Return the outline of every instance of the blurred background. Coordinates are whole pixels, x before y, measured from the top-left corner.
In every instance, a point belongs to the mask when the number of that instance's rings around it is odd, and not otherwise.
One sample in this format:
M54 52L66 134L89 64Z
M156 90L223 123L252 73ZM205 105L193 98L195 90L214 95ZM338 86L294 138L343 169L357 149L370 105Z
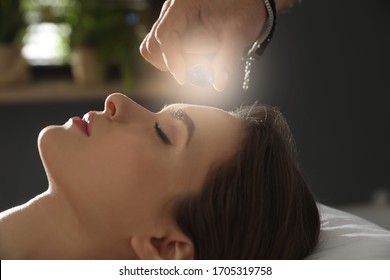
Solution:
M254 67L249 92L242 92L243 67L236 75L227 92L220 94L211 89L177 85L169 74L159 72L142 60L137 48L159 14L163 1L141 0L0 0L0 211L24 202L46 189L47 182L37 149L37 137L41 129L50 124L63 124L72 116L83 114L91 110L102 110L105 97L111 92L122 92L149 109L157 112L165 103L180 102L210 105L230 110L241 104L251 104L256 100L279 107L288 119L298 147L300 164L307 180L317 198L321 203L355 213L390 230L390 108L390 45L389 34L390 18L387 12L390 5L387 0L306 0L279 15L276 32L272 42L262 58Z

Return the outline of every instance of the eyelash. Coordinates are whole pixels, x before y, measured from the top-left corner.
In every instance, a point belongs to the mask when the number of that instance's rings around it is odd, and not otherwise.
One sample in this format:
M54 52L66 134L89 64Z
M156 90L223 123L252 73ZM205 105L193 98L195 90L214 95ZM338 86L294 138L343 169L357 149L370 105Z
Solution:
M162 140L164 144L170 145L171 143L169 139L165 133L161 128L158 122L155 122L155 123L154 127L157 134L161 139Z

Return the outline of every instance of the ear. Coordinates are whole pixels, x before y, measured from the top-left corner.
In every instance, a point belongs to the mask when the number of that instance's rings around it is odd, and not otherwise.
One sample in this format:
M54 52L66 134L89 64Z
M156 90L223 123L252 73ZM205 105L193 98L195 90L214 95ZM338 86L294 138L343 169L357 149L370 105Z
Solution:
M194 247L192 241L188 237L181 233L179 235L175 235L158 238L152 236L144 235L137 235L132 237L130 242L133 250L139 259L154 260L188 260L194 258Z

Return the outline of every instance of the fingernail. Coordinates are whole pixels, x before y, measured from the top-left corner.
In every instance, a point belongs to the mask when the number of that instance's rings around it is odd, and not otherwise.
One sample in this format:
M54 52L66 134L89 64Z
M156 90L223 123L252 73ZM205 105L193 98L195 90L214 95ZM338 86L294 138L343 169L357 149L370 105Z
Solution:
M226 72L222 72L218 73L214 81L214 87L217 91L221 91L220 92L224 90L228 81L229 77L228 73Z

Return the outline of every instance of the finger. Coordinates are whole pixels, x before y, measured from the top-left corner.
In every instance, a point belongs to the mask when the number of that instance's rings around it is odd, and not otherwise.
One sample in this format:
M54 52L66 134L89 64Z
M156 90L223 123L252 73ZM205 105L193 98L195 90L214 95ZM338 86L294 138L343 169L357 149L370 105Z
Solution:
M245 43L241 40L235 35L230 33L223 36L221 47L217 53L212 63L212 67L214 75L213 84L214 88L218 91L222 91L225 89L230 77L235 73L238 68L240 64L242 55L245 48Z
M140 52L144 59L158 69L162 71L168 71L168 68L167 68L165 63L158 43L156 39L149 33L144 39L140 46Z
M169 40L172 45L160 44L160 46L165 64L179 84L183 85L187 82L186 65L184 55L180 47L180 38L178 34L174 32L172 32L169 37L171 39Z
M180 12L182 8L170 7L166 12L164 16L159 23L156 29L155 36L159 44L165 64L177 81L178 83L183 84L185 83L187 79L185 58L184 57L184 50L183 50L181 38L187 28L188 18L186 17L184 12Z
M152 27L150 32L146 35L143 41L140 46L140 53L147 61L160 70L165 71L169 71L165 64L159 44L155 36L156 31L157 27L161 21L165 14L171 4L171 1L165 1L163 5L158 18Z

